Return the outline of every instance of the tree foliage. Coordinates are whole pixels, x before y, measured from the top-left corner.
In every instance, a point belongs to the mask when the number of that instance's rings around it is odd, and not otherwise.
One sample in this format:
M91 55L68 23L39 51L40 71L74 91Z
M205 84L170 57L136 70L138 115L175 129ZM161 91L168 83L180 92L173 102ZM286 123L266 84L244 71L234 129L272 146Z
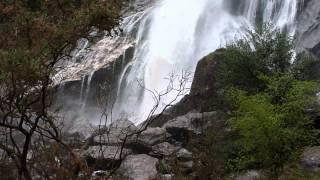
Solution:
M31 163L30 156L30 151L36 152L36 148L40 154L40 145L45 149L52 146L50 139L56 141L69 151L75 163L70 169L75 177L79 171L80 162L68 146L63 141L61 137L61 121L50 111L52 83L52 77L56 72L56 64L60 61L65 61L69 59L71 50L75 47L76 42L81 38L88 38L93 28L101 30L111 30L119 21L121 11L124 1L112 0L103 1L97 0L52 0L48 1L34 0L6 0L0 2L0 134L0 149L7 155L17 168L18 178L31 179L32 173L36 173L37 165ZM52 175L58 173L52 170Z
M272 31L266 26L261 31L260 29L250 34L249 38L227 48L223 57L223 72L222 79L226 93L226 97L229 107L232 111L232 116L230 123L233 130L238 134L238 139L231 141L236 144L234 151L229 154L229 164L231 169L236 170L255 168L269 169L272 173L276 174L288 161L292 160L302 147L317 143L316 138L317 136L311 116L308 114L308 110L317 110L318 107L316 94L318 90L318 83L301 78L297 72L303 72L307 71L306 66L297 68L297 63L291 63L291 61L296 61L293 51L293 39L286 34L279 31Z
M287 164L299 157L299 154L304 147L319 144L318 137L318 131L311 112L319 112L317 93L319 89L317 68L320 61L312 57L300 54L296 56L294 52L294 39L287 34L276 29L269 25L265 25L249 33L246 39L241 40L233 44L228 45L225 49L221 49L208 57L215 61L217 69L215 75L216 91L224 94L220 109L225 109L229 115L228 125L230 129L219 132L212 127L208 129L205 135L201 136L200 141L194 148L197 153L195 157L196 175L204 179L219 179L227 174L252 169L257 169L269 172L271 176L277 176Z
M240 154L234 162L233 166L237 169L258 168L264 168L271 169L274 174L282 168L285 163L293 159L295 154L299 152L302 147L316 143L316 135L313 129L313 123L310 116L305 112L309 108L314 107L315 103L316 84L312 82L306 82L295 80L289 80L287 77L275 78L268 78L267 89L263 92L253 95L249 95L245 92L238 89L229 90L229 97L232 97L232 102L235 103L235 109L233 116L230 120L232 127L236 130L239 135L237 142Z
M248 37L233 44L227 46L224 53L220 57L222 66L219 71L220 78L224 88L231 86L236 86L250 92L257 92L265 88L265 83L258 77L262 74L269 76L282 73L289 71L291 62L293 59L293 39L286 34L274 29L269 25L265 25L262 27L258 28L254 31L248 33Z

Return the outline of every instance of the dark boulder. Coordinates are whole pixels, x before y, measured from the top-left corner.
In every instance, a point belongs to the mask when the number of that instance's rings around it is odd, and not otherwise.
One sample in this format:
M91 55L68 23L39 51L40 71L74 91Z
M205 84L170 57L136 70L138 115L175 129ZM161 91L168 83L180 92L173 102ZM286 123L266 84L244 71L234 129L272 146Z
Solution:
M168 156L174 155L173 154L176 152L177 148L177 147L167 142L164 142L153 146L150 155L154 157L161 158Z
M158 173L157 170L158 159L149 156L145 154L141 154L137 155L131 155L127 156L125 160L121 163L121 165L117 171L117 172L121 177L121 179L140 180L145 180L156 179Z
M301 159L301 163L302 167L308 171L315 172L319 172L320 170L320 146L316 146L318 147L309 147L304 150Z
M192 152L191 152L186 149L183 148L179 150L176 154L177 159L184 162L192 161Z
M164 128L160 128L158 127L156 128L148 128L144 131L138 136L137 141L148 145L151 146L165 141L169 135Z
M214 112L192 113L192 112L175 118L170 120L163 125L163 128L165 128L167 132L171 134L170 140L171 139L173 139L179 142L183 145L188 144L190 140L190 135L195 134L201 134L209 127L215 126L224 127L225 125L224 117L225 115L223 112L219 111L212 111Z
M221 107L222 99L222 93L219 89L220 85L218 79L219 81L219 70L221 66L221 56L225 51L224 49L220 49L208 55L203 58L198 62L191 88L190 94L185 96L181 101L171 108L164 112L162 116L157 118L153 120L150 126L155 127L160 127L164 125L167 121L176 117L186 114L190 112L207 112L214 111Z
M193 110L200 112L208 112L216 109L216 108L220 103L221 99L221 95L219 91L219 77L218 73L221 66L221 56L224 52L224 49L220 49L210 54L200 60L197 65L192 84L191 90L189 95L184 98L181 102L176 105L172 112L180 115L185 114Z
M134 134L138 130L136 126L130 121L127 119L120 119L107 126L108 127L99 128L92 134L90 138L88 138L88 145L109 145L122 144L122 143L125 139L128 140L132 139Z
M265 178L260 171L253 170L249 170L249 171L243 173L230 177L230 179L239 180L256 180L265 179Z

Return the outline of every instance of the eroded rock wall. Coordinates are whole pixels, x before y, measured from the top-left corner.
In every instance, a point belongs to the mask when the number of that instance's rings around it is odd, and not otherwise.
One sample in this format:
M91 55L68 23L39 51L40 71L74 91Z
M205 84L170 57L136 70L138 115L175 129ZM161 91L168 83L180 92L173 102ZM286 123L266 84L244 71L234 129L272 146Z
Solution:
M306 50L319 57L320 57L320 1L318 0L304 0L303 5L300 5L299 14L298 12L297 21L297 28L298 52L300 52L304 50Z

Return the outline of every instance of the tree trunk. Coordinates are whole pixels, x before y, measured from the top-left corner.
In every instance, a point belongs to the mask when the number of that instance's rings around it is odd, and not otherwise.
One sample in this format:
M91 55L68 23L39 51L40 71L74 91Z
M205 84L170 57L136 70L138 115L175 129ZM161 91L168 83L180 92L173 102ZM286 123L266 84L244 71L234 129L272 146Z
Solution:
M32 180L31 176L27 167L27 165L26 161L22 160L24 162L21 162L21 171L25 180Z

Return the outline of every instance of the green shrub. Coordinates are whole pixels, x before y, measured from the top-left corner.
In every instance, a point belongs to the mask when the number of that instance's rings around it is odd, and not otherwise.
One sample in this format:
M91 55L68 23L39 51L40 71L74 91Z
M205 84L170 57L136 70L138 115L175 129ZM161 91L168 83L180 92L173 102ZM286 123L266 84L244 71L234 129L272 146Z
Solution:
M310 127L311 122L307 115L304 112L297 109L293 115L291 110L295 110L296 100L285 99L286 103L281 105L272 103L272 97L266 93L261 93L254 95L248 96L238 90L229 90L232 92L228 92L237 98L237 108L232 119L230 119L231 126L236 130L240 137L236 140L240 152L236 152L242 157L236 156L236 157L233 166L238 170L253 168L263 168L270 169L275 174L284 164L293 158L292 156L304 146L311 142L313 135L310 130L311 126ZM294 91L294 93L299 93L295 87L292 87L289 91ZM307 105L310 105L306 102Z
M254 32L250 32L247 39L238 41L237 43L229 45L221 57L221 67L219 71L220 80L225 87L234 86L252 93L261 91L265 86L264 81L260 78L261 74L269 76L290 71L290 63L293 59L293 39L287 36L288 35L277 30L272 30L273 28L269 25L265 25L264 27L258 28Z
M317 132L314 128L313 122L308 112L309 109L318 110L316 93L318 92L318 84L314 81L308 81L305 75L308 70L316 61L315 60L304 62L303 58L299 57L299 63L290 63L297 59L293 53L293 39L286 34L276 30L269 26L265 26L253 32L249 33L249 38L228 46L220 58L222 65L219 74L222 87L225 91L225 101L231 111L232 118L229 120L231 128L237 136L229 142L229 147L227 147L227 159L225 159L229 170L234 171L239 171L247 169L263 169L270 170L272 175L277 175L286 163L298 157L299 151L305 146L317 144Z

